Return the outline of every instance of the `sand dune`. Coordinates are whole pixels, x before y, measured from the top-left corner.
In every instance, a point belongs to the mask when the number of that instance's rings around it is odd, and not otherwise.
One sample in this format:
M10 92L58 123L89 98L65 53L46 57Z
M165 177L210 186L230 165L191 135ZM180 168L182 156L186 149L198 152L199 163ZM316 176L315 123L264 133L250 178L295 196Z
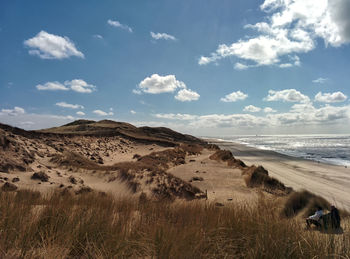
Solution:
M117 196L137 197L143 195L157 199L179 199L188 200L199 199L211 201L220 205L239 203L251 203L257 201L261 195L274 199L286 199L291 190L284 185L292 186L295 190L306 189L326 198L330 202L350 210L350 203L347 195L350 184L347 168L325 165L290 157L267 151L263 151L236 144L221 142L216 143L222 148L231 150L233 154L220 150L218 146L209 144L205 141L164 128L135 127L129 124L109 121L96 122L88 121L78 121L67 125L42 131L27 131L0 124L0 180L3 190L12 191L19 189L31 189L46 193L58 190L63 190L78 194L85 192L107 192ZM261 167L254 167L253 165L264 165L267 171Z
M242 162L237 162L229 153L230 164L218 158L209 159L217 151L217 147L208 145L205 141L164 128L135 127L131 124L109 121L98 122L81 120L59 127L38 131L26 131L5 125L0 125L0 135L1 139L0 181L14 189L32 189L47 193L59 189L78 193L85 191L109 192L116 196L134 196L143 193L149 196L172 198L183 198L187 199L202 198L219 203L248 202L258 199L260 188L248 188L242 175ZM272 196L267 191L265 196Z

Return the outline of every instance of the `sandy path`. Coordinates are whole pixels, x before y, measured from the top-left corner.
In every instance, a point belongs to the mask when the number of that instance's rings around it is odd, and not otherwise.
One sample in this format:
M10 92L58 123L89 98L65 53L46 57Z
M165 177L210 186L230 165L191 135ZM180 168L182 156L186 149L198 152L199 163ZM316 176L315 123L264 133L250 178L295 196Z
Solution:
M270 175L278 179L288 186L292 187L296 190L304 189L308 190L325 198L330 202L340 207L350 210L350 168L346 168L342 166L338 166L320 163L284 155L271 151L261 150L243 145L229 142L210 142L217 144L220 148L230 150L236 158L243 160L248 165L262 165L268 170Z

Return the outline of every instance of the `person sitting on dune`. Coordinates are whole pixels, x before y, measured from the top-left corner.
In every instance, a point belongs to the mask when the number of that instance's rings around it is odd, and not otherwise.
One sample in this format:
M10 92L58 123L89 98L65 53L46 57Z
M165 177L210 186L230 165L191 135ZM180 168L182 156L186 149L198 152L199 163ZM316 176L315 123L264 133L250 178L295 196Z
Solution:
M320 219L323 215L323 211L322 207L318 206L317 209L317 210L314 215L309 216L306 220L307 226L309 229L313 223L315 225L318 227L322 226L321 225L319 221L320 221Z

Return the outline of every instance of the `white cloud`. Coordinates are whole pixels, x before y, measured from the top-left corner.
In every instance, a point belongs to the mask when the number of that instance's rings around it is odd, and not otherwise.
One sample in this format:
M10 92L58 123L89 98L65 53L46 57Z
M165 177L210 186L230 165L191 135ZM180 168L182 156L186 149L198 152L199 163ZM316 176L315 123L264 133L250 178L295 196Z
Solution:
M289 68L295 66L299 66L301 65L300 58L296 55L290 55L289 54L288 59L290 63L282 63L278 66L281 68Z
M213 53L211 57L207 57L201 56L198 62L199 65L204 65L208 64L212 62L215 62L218 58L217 59L217 55L214 54Z
M266 107L262 110L266 113L273 113L278 112L270 107Z
M65 91L69 90L69 88L62 84L56 81L54 82L48 82L43 85L40 84L35 87L39 90L58 91L61 90L63 91Z
M315 101L320 102L331 103L340 102L344 102L347 98L347 96L341 92L337 91L339 92L329 93L324 93L320 92L316 94L315 99Z
M245 70L249 68L250 67L246 65L241 63L237 62L234 67L234 69L239 70Z
M170 92L174 92L176 89L181 88L186 88L186 86L184 82L176 80L176 79L175 75L173 75L161 76L157 74L153 74L151 77L147 77L142 81L139 84L138 89L134 89L133 93L138 94L142 92L152 94L157 94Z
M330 1L326 0L265 0L261 6L261 10L267 12L266 22L260 22L253 25L249 24L244 27L247 29L251 29L257 32L254 36L239 40L231 45L222 44L218 46L217 50L209 55L208 57L202 56L199 61L200 65L211 63L223 58L233 56L252 63L246 66L278 65L283 68L300 65L300 60L293 60L294 55L300 53L307 53L315 48L317 39L320 38L324 40L326 46L330 46L337 47L350 42L350 4L349 0L334 0Z
M197 92L193 91L190 89L183 89L179 91L175 97L175 99L176 99L183 102L188 101L194 101L198 100L200 96Z
M62 84L56 81L54 82L48 82L43 85L40 84L35 87L39 90L57 91L62 90L64 91L71 90L72 90L76 92L83 93L91 93L96 90L96 86L89 84L88 83L81 79L75 79L70 81L66 81Z
M107 112L100 110L94 110L93 113L100 116L113 116L114 114L114 113L110 111L110 112L107 113Z
M328 105L320 108L316 108L310 103L299 103L293 105L289 112L273 114L269 113L264 116L257 116L250 114L211 114L203 115L181 114L175 114L171 113L167 114L155 114L154 116L159 119L176 121L176 125L180 125L182 120L184 127L197 129L214 128L239 128L243 130L248 128L252 129L257 128L259 131L273 127L282 127L299 126L303 127L308 126L323 126L327 128L328 124L337 125L348 125L350 122L350 105L341 107L337 107ZM268 112L272 112L270 108Z
M79 109L84 109L84 106L76 104L71 104L64 102L59 102L55 104L57 105L56 106L62 107L64 108Z
M185 114L181 114L177 113L177 114L170 113L168 114L155 114L154 116L158 118L164 119L175 120L193 120L195 119L199 117L195 115Z
M76 112L76 114L80 116L85 116L85 113L81 111Z
M300 125L307 124L311 125L313 124L318 125L341 122L344 122L344 120L349 121L350 117L350 106L337 107L328 105L317 109L313 105L309 103L310 104L297 104L293 106L289 113L283 113L279 114L269 115L271 120L275 122L275 124L280 125Z
M119 21L115 21L110 19L106 22L110 25L114 27L121 28L121 29L129 31L131 33L133 32L132 28L127 25L121 24Z
M223 102L235 102L239 100L245 100L248 96L248 95L240 91L235 91L237 92L233 92L227 95L223 98L219 99Z
M0 111L0 115L15 116L16 116L20 115L25 114L25 110L23 108L15 106L13 109L3 109Z
M63 37L45 32L46 31L41 31L34 37L24 41L24 45L30 48L29 54L38 56L43 59L61 59L68 58L72 56L76 56L84 59L84 54L76 49L75 44L67 37Z
M98 39L103 39L103 36L98 34L96 34L92 36L95 38Z
M283 63L285 64L280 64L279 67L282 68L286 68L293 67L293 64L289 63Z
M91 93L96 90L96 87L93 85L86 83L84 80L80 79L76 79L69 81L65 81L65 83L64 84L70 87L70 89L76 92L83 93Z
M132 92L133 93L139 95L143 94L142 93L142 91L137 89L133 89Z
M173 40L173 41L177 40L176 37L173 36L169 34L165 33L155 33L151 31L150 34L153 39L158 40L162 39L167 40Z
M136 111L132 110L130 110L130 113L134 115L134 114L138 113Z
M310 100L308 96L304 95L298 91L294 89L286 89L279 91L269 90L268 95L264 100L269 101L274 101L293 102L310 102Z
M34 122L30 121L24 121L19 123L22 125L27 126L29 127L35 124Z
M329 79L328 78L324 78L320 77L321 78L318 78L314 80L312 80L313 83L317 83L322 84L326 83Z
M245 107L244 107L243 111L255 113L256 112L260 112L261 110L262 109L253 105L249 105Z

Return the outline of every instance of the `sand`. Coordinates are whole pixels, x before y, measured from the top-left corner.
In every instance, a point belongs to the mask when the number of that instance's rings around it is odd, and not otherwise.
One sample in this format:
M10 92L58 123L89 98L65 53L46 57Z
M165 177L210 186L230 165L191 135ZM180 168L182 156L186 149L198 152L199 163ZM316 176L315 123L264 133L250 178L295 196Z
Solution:
M259 192L257 189L247 188L242 176L242 171L241 169L229 167L226 162L212 160L208 158L216 151L204 149L200 155L192 156L187 156L185 164L170 168L167 172L188 182L206 192L208 197L208 201L220 203L250 203L258 200L259 196ZM264 194L268 196L270 194Z
M249 166L254 164L263 166L268 170L270 175L276 178L282 182L287 186L291 187L296 190L305 189L323 197L333 204L340 208L350 210L350 168L342 166L331 165L293 157L266 150L261 150L236 143L210 140L211 143L216 144L222 149L230 150L233 153L234 157L242 160Z

